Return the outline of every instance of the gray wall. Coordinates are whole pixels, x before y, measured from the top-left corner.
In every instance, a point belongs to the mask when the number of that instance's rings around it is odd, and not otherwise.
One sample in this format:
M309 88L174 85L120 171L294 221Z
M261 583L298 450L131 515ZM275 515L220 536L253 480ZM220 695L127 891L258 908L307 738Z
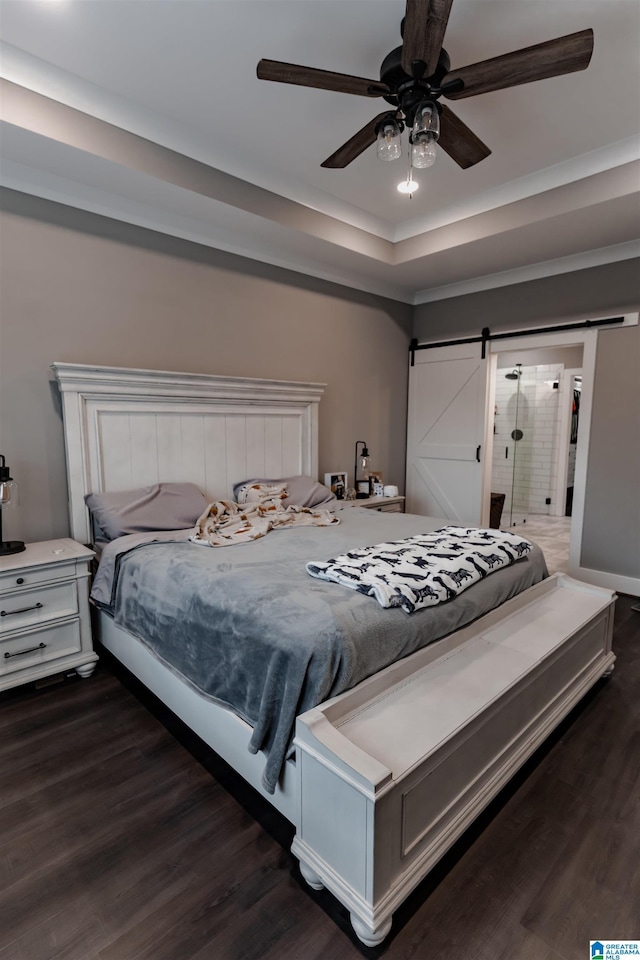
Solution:
M5 512L5 536L30 541L68 535L66 481L60 403L49 366L53 360L321 382L328 384L320 408L320 471L345 470L352 475L355 440L366 439L372 455L372 467L382 471L387 482L404 485L407 378L411 307L11 191L4 191L0 230L0 448L21 488L21 509L14 515Z
M594 405L590 441L589 473L586 493L582 553L582 566L640 578L640 326L620 330L606 330L599 333L598 354L594 388Z
M640 326L602 330L599 334L594 391L581 561L582 566L637 578L640 574ZM558 322L619 315L640 310L640 260L635 259L421 305L414 313L414 336L421 340L444 339L479 333L485 325L493 332L548 325Z
M640 308L639 261L629 261L411 307L10 191L4 191L0 230L0 448L21 486L22 506L16 514L5 513L5 536L34 540L64 535L68 532L63 437L58 395L49 367L52 360L327 382L320 418L320 473L338 468L352 473L354 440L367 440L375 466L388 481L403 486L406 419L407 351L413 312L413 335L424 340L477 333L484 325L495 331L635 311ZM634 577L640 576L640 433L640 327L600 332L581 564Z

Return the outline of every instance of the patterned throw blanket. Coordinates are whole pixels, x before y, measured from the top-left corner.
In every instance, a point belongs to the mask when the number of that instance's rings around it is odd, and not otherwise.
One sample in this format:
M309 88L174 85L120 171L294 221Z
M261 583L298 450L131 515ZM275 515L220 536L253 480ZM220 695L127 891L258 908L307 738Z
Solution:
M447 526L431 533L414 535L406 539L355 549L326 562L309 562L306 566L311 576L337 583L376 598L383 608L400 606L407 614L451 599L487 575L524 557L532 548L528 541L507 532L452 526Z
M233 501L222 500L211 503L196 523L194 532L189 539L194 542L210 546L223 546L256 540L264 536L271 530L285 526L300 525L327 526L341 521L330 511L306 508L295 505L283 506L282 500L286 495L286 487L282 486L276 495L263 497L253 502L239 504Z

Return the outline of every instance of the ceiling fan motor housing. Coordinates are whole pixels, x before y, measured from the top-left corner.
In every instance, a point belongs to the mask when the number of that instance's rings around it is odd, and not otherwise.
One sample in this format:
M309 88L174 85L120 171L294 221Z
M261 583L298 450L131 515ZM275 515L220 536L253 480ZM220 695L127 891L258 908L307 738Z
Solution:
M407 124L413 126L415 112L419 104L426 100L436 101L441 95L440 83L442 79L450 70L450 59L444 48L441 50L436 70L430 77L417 79L408 75L401 66L402 46L391 51L383 60L380 70L380 80L389 86L391 93L383 98L389 103L400 108L405 116Z

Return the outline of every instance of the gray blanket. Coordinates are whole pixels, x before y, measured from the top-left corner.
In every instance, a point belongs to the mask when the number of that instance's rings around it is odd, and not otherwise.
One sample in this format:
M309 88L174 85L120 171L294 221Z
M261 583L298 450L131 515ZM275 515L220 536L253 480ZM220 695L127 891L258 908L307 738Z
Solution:
M205 695L229 706L254 728L249 749L267 753L263 783L267 792L273 792L290 745L297 715L351 687L387 665L452 632L547 576L543 553L535 545L528 557L480 581L455 599L409 617L399 608L384 609L368 596L307 576L306 561L318 556L339 554L359 543L364 546L434 530L442 525L442 520L349 508L340 512L341 524L326 528L304 527L272 531L268 536L221 553L187 542L166 542L168 534L158 534L158 541L139 546L140 537L122 538L105 551L92 596L109 609L117 624L151 647L156 656ZM111 592L109 568L115 569Z

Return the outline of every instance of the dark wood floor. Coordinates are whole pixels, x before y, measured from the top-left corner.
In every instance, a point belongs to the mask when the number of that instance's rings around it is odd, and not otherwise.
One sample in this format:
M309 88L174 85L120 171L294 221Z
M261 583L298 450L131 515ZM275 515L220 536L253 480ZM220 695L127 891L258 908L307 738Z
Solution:
M94 677L37 690L30 686L0 695L0 960L348 960L364 956L400 960L586 960L590 938L630 939L640 937L640 613L632 611L633 599L621 596L617 605L614 647L619 658L611 680L601 681L553 737L395 915L392 933L383 946L371 951L355 940L346 913L327 892L313 893L301 879L289 850L291 827L154 701L104 659Z

